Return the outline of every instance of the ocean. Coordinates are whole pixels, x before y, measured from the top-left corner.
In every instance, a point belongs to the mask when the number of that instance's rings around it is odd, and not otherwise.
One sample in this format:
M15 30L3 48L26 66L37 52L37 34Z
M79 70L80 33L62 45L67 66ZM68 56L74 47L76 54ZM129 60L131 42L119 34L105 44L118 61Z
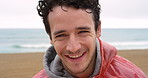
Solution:
M51 46L49 37L46 33L44 29L0 29L0 53L15 53L38 52L44 52L48 49L47 48ZM102 40L114 46L119 50L139 49L148 49L148 29L102 29L101 37L101 41Z

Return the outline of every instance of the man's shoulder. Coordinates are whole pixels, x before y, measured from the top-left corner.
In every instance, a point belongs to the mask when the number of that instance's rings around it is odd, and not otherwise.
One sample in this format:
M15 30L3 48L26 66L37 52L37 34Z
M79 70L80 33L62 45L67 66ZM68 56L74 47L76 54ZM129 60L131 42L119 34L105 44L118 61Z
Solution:
M101 46L102 59L103 59L105 60L101 62L103 62L103 68L104 66L105 68L102 69L107 70L107 71L103 73L106 73L107 76L107 73L110 77L111 75L117 77L121 77L128 78L126 77L131 78L146 78L146 77L142 70L135 65L131 62L124 58L117 55L117 51L115 47L107 43L100 40ZM106 65L106 67L105 67L104 65Z
M46 73L45 69L42 70L32 77L33 78L49 78L47 74Z
M128 60L120 56L116 55L116 56L112 62L111 65L112 65L114 70L119 71L117 72L121 75L127 76L125 77L139 78L146 78L146 77L142 70L134 64Z

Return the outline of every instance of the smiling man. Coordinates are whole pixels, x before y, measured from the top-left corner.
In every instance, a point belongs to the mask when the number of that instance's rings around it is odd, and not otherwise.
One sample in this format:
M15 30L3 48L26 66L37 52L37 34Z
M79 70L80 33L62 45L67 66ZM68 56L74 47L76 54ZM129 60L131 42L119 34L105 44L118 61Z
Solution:
M56 6L58 7L54 7L52 12L48 15L48 22L50 22L51 35L52 40L51 40L54 47L58 55L62 62L63 67L71 74L79 77L84 76L88 77L92 73L94 65L95 65L95 57L96 59L95 53L96 39L96 35L94 27L94 22L92 16L92 14L88 13L84 10L80 9L76 9L71 7L66 7L62 8L67 10L67 12L63 11L60 6Z
M91 77L100 78L115 78L113 77L122 78L145 78L144 74L140 69L130 62L123 58L116 55L117 51L114 47L104 42L99 39L101 32L100 11L100 7L98 1L99 0L40 0L37 8L40 16L43 17L43 20L46 30L50 37L52 46L48 49L44 57L44 67L46 67L33 77L34 78L72 78L76 77L77 78L93 78Z

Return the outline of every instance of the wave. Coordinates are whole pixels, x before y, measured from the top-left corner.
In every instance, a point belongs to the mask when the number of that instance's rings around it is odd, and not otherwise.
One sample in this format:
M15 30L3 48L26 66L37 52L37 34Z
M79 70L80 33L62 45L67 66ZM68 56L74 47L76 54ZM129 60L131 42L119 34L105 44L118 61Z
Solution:
M148 41L130 41L132 42L128 41L126 42L110 42L108 43L114 46L119 50L123 50L132 49L148 49Z
M13 45L13 47L18 48L47 48L51 46L51 44L47 44L41 43L43 44L25 44L17 45Z
M128 41L126 42L107 42L110 44L114 46L118 49L122 50L125 49L123 50L130 49L148 49L148 41L130 41L132 42ZM13 48L37 48L38 49L47 48L51 46L51 44L39 43L41 44L25 44L13 45Z
M126 46L129 45L127 46L134 45L148 45L148 41L133 41L129 42L109 42L110 44L120 46L118 45L122 46Z

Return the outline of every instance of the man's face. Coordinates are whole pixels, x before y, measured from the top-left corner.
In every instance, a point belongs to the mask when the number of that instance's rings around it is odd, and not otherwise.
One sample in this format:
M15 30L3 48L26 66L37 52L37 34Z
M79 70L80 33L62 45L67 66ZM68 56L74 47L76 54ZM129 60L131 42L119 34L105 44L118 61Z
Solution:
M51 34L52 39L51 41L58 55L62 61L64 68L72 74L79 74L85 72L86 70L90 70L94 63L95 54L96 44L96 35L93 18L92 19L92 14L88 13L84 10L80 9L75 9L70 7L66 7L67 12L63 11L60 6L53 8L53 11L49 13L48 18L49 24L50 22Z

